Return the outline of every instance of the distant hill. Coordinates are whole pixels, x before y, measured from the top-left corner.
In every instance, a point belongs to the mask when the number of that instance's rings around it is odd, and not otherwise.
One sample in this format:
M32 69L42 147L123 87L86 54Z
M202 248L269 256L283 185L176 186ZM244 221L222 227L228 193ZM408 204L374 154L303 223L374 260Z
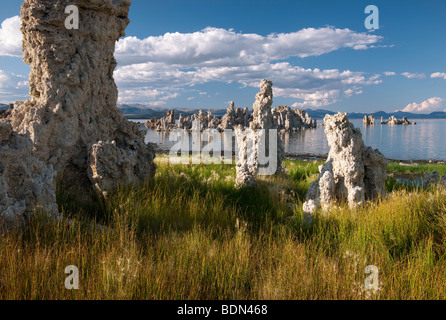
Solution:
M410 120L411 119L446 119L446 112L435 112L428 114L419 114L399 111L395 112L389 113L382 111L371 113L348 113L349 119L362 119L366 116L373 115L378 122L382 118L387 119L393 116L397 117L399 119L406 117ZM309 116L315 119L323 119L327 113L332 115L337 113L332 111L326 110L321 110L305 109Z
M391 113L388 113L381 111L373 113L353 113L349 114L349 118L352 119L362 119L367 115L372 115L374 116L376 120L380 120L382 118L387 119L393 116L397 117L399 119L406 117L410 120L411 119L446 119L446 112L435 112L428 114L421 114L405 112L400 111Z
M124 114L127 118L132 119L141 119L160 118L166 116L166 112L172 109L166 108L154 107L150 107L139 104L126 104L124 105L118 105L118 107ZM185 108L174 108L176 115L177 119L181 113L184 117L190 116L194 114L198 114L201 109ZM221 117L226 114L226 109L212 109L212 115L216 116Z
M142 119L159 118L164 117L169 108L152 107L139 104L125 104L123 105L117 105L128 119ZM409 120L414 119L446 119L446 112L435 112L428 114L418 114L400 111L391 113L389 113L382 111L371 113L349 113L348 115L350 119L362 119L366 116L373 115L378 122L382 117L385 119L395 116L400 119L406 116ZM330 110L314 109L307 109L305 110L312 119L323 119L328 114L333 115L338 113ZM173 108L176 112L176 117L178 118L180 113L182 113L184 117L199 113L200 109ZM220 117L226 114L226 109L212 109L212 115Z
M331 111L327 110L311 109L305 109L305 110L309 115L311 118L316 119L323 119L327 114L332 115L336 114L336 112Z

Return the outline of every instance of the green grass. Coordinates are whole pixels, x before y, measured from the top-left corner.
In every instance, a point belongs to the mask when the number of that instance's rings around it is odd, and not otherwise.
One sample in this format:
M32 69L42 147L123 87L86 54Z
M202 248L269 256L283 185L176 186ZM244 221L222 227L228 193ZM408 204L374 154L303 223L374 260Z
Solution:
M440 172L441 175L446 175L446 164L444 163L439 164L435 163L423 164L412 164L402 165L397 162L392 162L387 166L387 171L391 174L419 174L430 173L436 171Z
M3 235L0 239L0 299L446 299L446 196L440 189L424 190L410 190L402 186L390 188L388 198L351 210L342 205L334 206L327 214L318 213L311 229L302 228L302 202L309 183L317 178L320 162L286 161L287 172L278 177L262 178L254 189L238 190L234 188L235 169L233 165L169 165L162 156L157 160L159 167L155 179L137 188L122 188L106 200L94 195L81 197L78 189L59 184L57 197L65 218L57 223L49 221L42 215L37 215L24 230ZM364 291L365 267L374 264L380 269L380 291ZM76 265L80 272L80 291L67 291L64 286L65 277L64 270L67 265ZM391 170L401 170L396 166L389 166Z

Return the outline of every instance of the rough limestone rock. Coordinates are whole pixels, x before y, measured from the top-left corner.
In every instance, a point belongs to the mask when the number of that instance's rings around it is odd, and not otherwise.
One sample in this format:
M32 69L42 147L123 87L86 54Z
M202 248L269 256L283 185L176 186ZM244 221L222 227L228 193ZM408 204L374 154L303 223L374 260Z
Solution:
M213 129L217 130L220 124L220 119L217 119L219 118L215 116L211 119L210 120L208 126L209 129Z
M397 119L395 116L391 116L387 121L381 121L381 124L385 125L389 125L393 126L398 125L416 125L415 121L414 123L413 123L408 120L407 117L403 117L402 120Z
M262 80L260 84L260 91L256 96L256 100L253 106L253 119L248 129L241 125L235 127L235 133L238 149L238 162L236 168L236 187L249 187L255 185L255 178L258 174L262 165L261 156L271 158L268 165L273 167L271 174L279 174L282 170L282 161L284 157L284 150L282 141L277 132L273 136L276 141L269 141L270 137L270 130L275 129L273 125L273 118L271 110L271 106L273 102L272 82L267 80ZM273 144L278 148L275 150L270 149Z
M183 129L184 127L184 118L182 114L180 114L179 117L178 124L178 128Z
M10 118L14 131L23 134L29 133L37 157L44 162L53 166L59 175L63 172L69 176L89 175L91 182L105 192L111 184L107 182L98 183L98 178L90 172L109 172L113 169L118 169L113 174L115 182L138 183L155 174L153 160L155 155L152 147L144 143L145 131L140 131L138 125L126 120L117 107L118 92L113 77L113 72L117 64L114 54L116 40L125 35L125 29L129 22L128 15L131 0L25 0L21 10L23 41L23 60L31 66L29 81L31 99L16 105ZM109 161L102 162L102 167L89 170L99 164L94 155L100 141L115 141L119 149L119 163L127 163L133 167L117 166ZM79 7L80 17L79 30L67 30L64 25L67 16L64 9L70 4ZM115 159L116 149L106 148L100 152L102 159ZM135 170L130 180L128 170ZM106 150L111 151L110 155L105 155ZM112 166L106 169L105 164Z
M281 131L288 131L286 132L296 131L302 128L317 128L317 123L315 119L314 122L305 110L297 109L294 110L287 106L280 106L272 110L273 122L276 128Z
M6 118L10 116L14 107L14 104L9 104L9 106L8 110L0 110L0 119L2 119Z
M341 113L331 116L327 115L324 120L325 124L325 131L330 149L327 163L321 169L321 173L318 180L311 184L306 197L307 201L304 206L304 215L313 215L316 209L321 207L324 209L328 208L335 200L340 200L347 201L350 207L354 207L360 205L366 200L372 200L385 195L384 183L387 177L386 166L387 168L387 161L383 155L378 151L364 145L360 130L354 127L349 121L346 114Z
M199 115L194 115L194 121L198 123L199 123L200 132L201 131L205 130L208 128L208 124L209 122L208 115L203 111L205 110L200 110L198 114Z
M375 119L373 115L369 115L371 116L364 116L363 123L363 124L367 126L374 125L375 123Z
M256 184L255 176L257 172L258 167L256 163L255 147L254 144L256 140L256 133L250 129L244 128L240 126L235 128L235 135L238 148L238 161L236 167L236 178L235 183L236 187L252 187Z
M335 183L333 173L333 158L321 168L319 177L316 183L312 183L307 193L307 198L308 200L312 199L317 207L325 207L329 206L335 199Z
M166 120L166 124L169 125L175 125L175 110L170 110L166 112L168 113L167 114L165 120Z
M192 116L193 120L200 123L201 132L207 129L217 129L220 131L235 129L235 127L249 128L254 119L250 113L248 108L235 108L233 101L230 105L226 113L220 120L218 117L212 117L212 112L208 111L206 116L205 111L200 110L199 113ZM312 119L305 110L297 109L292 109L286 106L280 106L271 110L272 118L272 127L282 132L287 132L296 131L303 128L317 128L317 121ZM156 122L155 127L158 131L171 131L175 129L191 129L192 125L188 123L187 118L181 117L176 125L172 119L172 111L168 111L166 117L162 118ZM153 127L153 125L145 127Z
M90 148L89 160L90 166L88 172L89 176L94 183L94 186L98 192L102 192L104 196L107 196L107 190L113 190L121 183L128 185L132 184L141 177L150 176L156 169L155 164L151 167L146 165L140 166L141 163L145 163L145 159L152 157L150 150L145 148L146 154L136 150L132 151L119 146L116 141L106 142L101 141Z
M58 213L55 194L56 190L55 176L55 172L52 166L48 165L36 158L33 154L33 146L32 142L28 137L20 135L13 131L10 123L3 120L0 123L0 222L5 223L7 228L20 227L37 211L41 211L51 216L56 217Z
M236 125L236 115L234 106L235 106L234 102L230 102L230 106L227 110L227 113L222 117L220 127L219 125L219 129L223 131L225 130L229 130L234 129L234 128Z

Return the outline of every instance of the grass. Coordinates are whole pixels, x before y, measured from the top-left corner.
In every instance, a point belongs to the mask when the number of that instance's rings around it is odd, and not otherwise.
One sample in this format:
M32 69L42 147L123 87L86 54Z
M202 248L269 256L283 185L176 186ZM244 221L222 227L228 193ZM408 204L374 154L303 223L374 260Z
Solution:
M440 172L441 175L446 175L446 164L442 163L437 163L420 164L414 163L416 164L411 164L403 165L397 162L393 162L389 164L387 169L389 173L394 174L419 174L430 173L436 171Z
M234 188L235 169L233 165L170 165L161 156L158 160L159 168L155 179L137 188L122 188L106 200L93 195L81 199L78 190L59 184L58 201L65 218L57 223L46 220L45 215L36 215L26 229L6 234L0 238L0 299L446 299L446 198L440 189L407 189L402 185L390 187L388 198L352 210L340 204L325 214L317 214L314 225L309 229L302 228L302 202L309 183L317 178L319 162L286 160L287 172L279 177L262 178L253 190L238 190ZM380 290L370 291L364 289L365 267L372 264L379 268ZM64 269L75 264L80 270L80 290L66 291ZM389 171L406 169L390 164Z

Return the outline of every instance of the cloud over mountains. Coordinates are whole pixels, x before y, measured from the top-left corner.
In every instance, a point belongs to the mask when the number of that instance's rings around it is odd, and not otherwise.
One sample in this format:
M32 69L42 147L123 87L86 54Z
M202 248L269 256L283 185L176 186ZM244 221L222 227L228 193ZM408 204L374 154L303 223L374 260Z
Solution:
M382 39L382 37L365 33L358 33L348 29L339 29L328 27L316 29L308 28L292 33L271 34L266 36L238 33L232 30L210 27L194 33L167 33L162 36L143 39L128 37L120 40L117 45L116 55L119 65L114 75L119 87L125 90L128 96L140 96L142 91L153 97L153 92L164 91L169 94L174 90L211 82L237 82L245 86L257 87L260 79L267 78L274 81L276 95L298 99L302 105L317 107L325 106L334 103L347 92L360 92L360 86L380 83L379 75L370 75L360 72L334 70L306 69L283 60L293 57L303 58L325 54L345 48L356 50L364 50L372 47ZM121 95L121 101L127 101L126 97ZM158 100L158 105L162 104L162 100Z
M402 110L405 112L426 113L429 113L437 111L442 111L446 112L446 101L443 99L438 97L434 97L420 103L415 103L415 102L408 105L407 104L406 108Z
M343 48L351 48L357 50L363 50L380 41L382 37L365 33L357 33L348 29L337 29L333 27L328 27L316 29L308 28L295 32L289 33L271 34L267 36L263 36L256 34L249 34L237 33L233 30L209 27L195 33L167 33L161 36L142 39L134 37L127 37L118 41L116 55L121 65L125 65L149 62L161 62L172 65L187 66L227 66L250 65L295 57L303 58L325 54Z

